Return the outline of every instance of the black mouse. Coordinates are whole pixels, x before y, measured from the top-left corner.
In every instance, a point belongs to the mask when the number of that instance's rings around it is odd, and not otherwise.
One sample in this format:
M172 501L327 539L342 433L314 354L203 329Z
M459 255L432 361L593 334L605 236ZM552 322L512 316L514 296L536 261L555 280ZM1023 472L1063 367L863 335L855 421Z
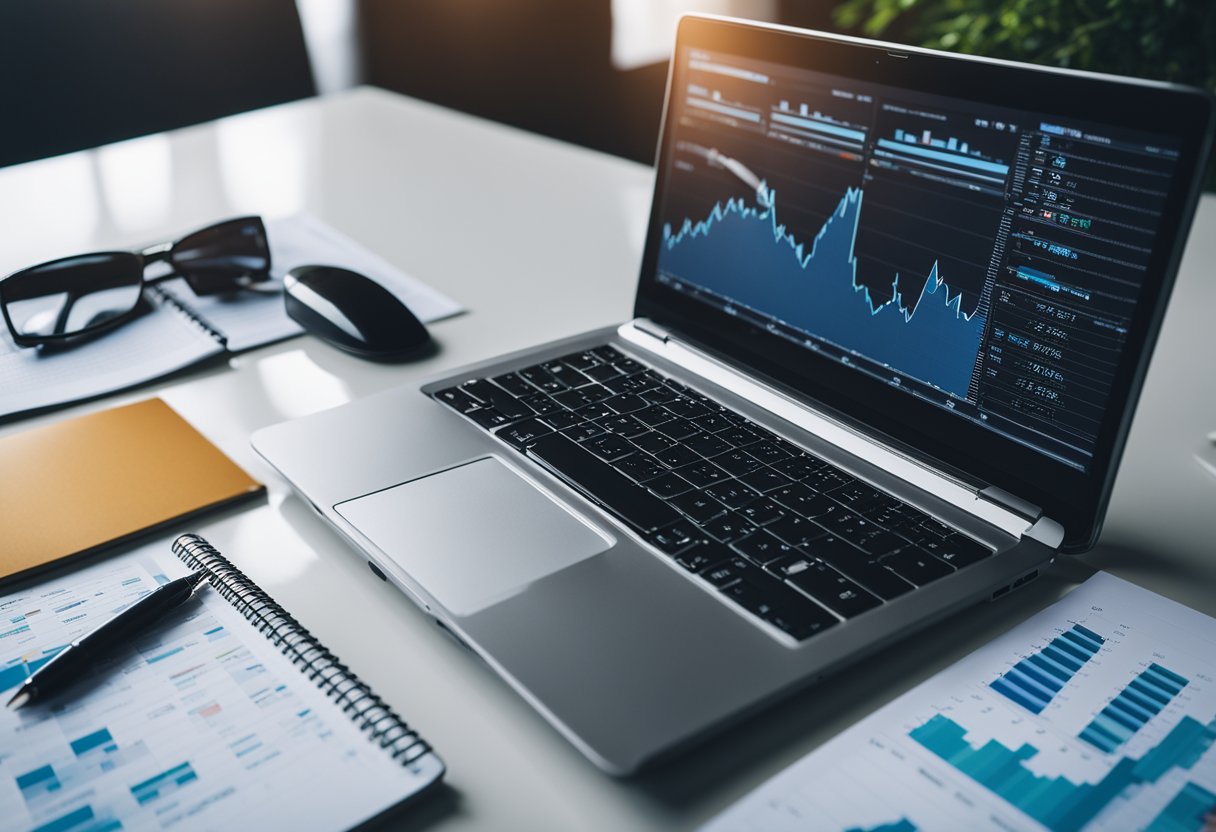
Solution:
M425 327L399 299L381 285L363 275L340 267L311 265L294 268L284 278L286 313L308 332L342 350L363 358L386 361L411 357L420 353L432 343Z

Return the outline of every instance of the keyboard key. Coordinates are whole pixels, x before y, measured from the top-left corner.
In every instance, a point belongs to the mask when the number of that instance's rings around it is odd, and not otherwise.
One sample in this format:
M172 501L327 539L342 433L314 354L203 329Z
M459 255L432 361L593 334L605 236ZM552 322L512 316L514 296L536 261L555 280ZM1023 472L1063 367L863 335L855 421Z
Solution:
M697 462L702 460L700 456L686 447L674 443L667 448L653 453L661 463L671 468L677 468Z
M769 464L782 461L791 457L789 452L772 441L766 439L748 446L748 453L765 463Z
M763 529L758 529L751 534L730 544L732 548L757 563L761 565L771 562L782 556L794 553L794 549Z
M559 434L553 433L540 438L526 452L629 523L644 532L678 521L681 517L675 510L618 472L608 467L582 446Z
M827 492L832 498L853 509L859 511L859 506L869 506L889 496L866 484L859 481L854 482L835 488Z
M544 363L543 367L560 382L571 389L588 384L591 380L581 372L571 367L563 361L558 360Z
M745 517L758 526L764 525L772 522L783 516L784 512L779 504L766 497L760 497L749 502L738 509L739 514Z
M693 486L687 481L671 472L667 473L646 482L645 487L657 496L665 500L692 490Z
M760 495L756 492L736 480L716 484L705 489L706 493L722 502L729 508L738 508Z
M671 402L666 405L667 409L674 414L687 420L691 420L700 417L710 415L711 411L702 404L687 398L681 398Z
M742 450L733 450L711 458L715 463L736 476L740 476L762 467L762 463Z
M467 415L483 428L492 429L508 423L511 420L494 408L483 408L471 411Z
M606 345L594 348L590 352L602 362L613 363L624 360L625 356L613 347Z
M679 553L674 559L678 565L691 572L698 573L724 561L725 557L733 553L716 543L706 542L700 542Z
M595 423L588 422L576 425L562 430L561 433L576 441L583 442L596 437L604 435L605 431Z
M583 422L582 418L573 412L559 409L551 413L545 414L541 419L545 424L555 430L563 430Z
M701 430L712 434L735 426L733 422L728 419L724 413L712 413L699 417L693 420L697 427Z
M877 559L836 537L829 535L810 542L801 548L806 553L824 561L884 600L891 600L914 589L913 585L879 563Z
M827 463L805 454L801 454L775 463L771 466L776 470L797 481L802 481L816 472L828 467Z
M566 356L562 359L564 363L576 370L582 371L598 365L602 362L590 351L587 351Z
M658 453L674 446L674 441L658 433L650 432L631 439L632 443L639 448L650 453Z
M547 370L540 364L517 370L518 375L545 393L555 393L566 389L565 385L559 381Z
M546 394L537 393L530 396L525 397L519 400L527 405L535 414L543 416L550 413L559 412L563 410L561 406L555 402Z
M675 555L702 541L697 528L686 521L678 521L675 523L659 529L646 536L648 541L666 554Z
M911 527L917 526L927 517L922 512L893 498L860 508L859 512L872 522L889 530L898 532Z
M675 472L698 488L703 488L707 486L730 478L729 474L705 459L674 469Z
M612 435L607 435L586 441L583 446L602 460L610 462L635 452L635 448L625 439Z
M718 455L731 449L729 444L708 433L700 432L683 440L683 444L702 456L711 457Z
M573 411L586 421L593 421L615 415L613 411L599 403L585 405Z
M847 619L881 605L882 600L822 562L797 556L770 564L767 569L790 583L842 617Z
M565 390L553 394L552 398L562 406L572 410L576 410L585 406L601 402L612 396L611 392L601 385L596 384L574 389Z
M855 480L852 476L833 468L824 468L810 474L803 479L803 483L822 492L826 492L836 487L843 486Z
M482 402L489 407L493 407L510 419L515 419L533 415L534 411L525 403L503 389L482 378L464 383L460 389Z
M640 421L651 427L670 421L675 417L663 407L658 405L653 405L649 407L635 412L632 415Z
M921 543L920 547L942 561L956 568L961 568L975 563L992 555L993 550L958 533L955 533L942 540L933 539Z
M635 453L617 461L613 464L616 469L637 482L645 482L665 474L668 470L643 453Z
M740 476L738 479L761 493L767 493L787 485L791 484L791 480L784 475L769 468L765 467Z
M596 424L607 431L624 437L629 438L648 432L648 428L638 420L630 416L618 415L597 420Z
M720 438L736 447L746 447L759 441L760 437L746 428L735 426L722 431L717 434Z
M792 483L774 490L769 495L772 499L796 513L806 517L814 517L817 509L816 504L821 508L826 505L838 505L825 496L799 483Z
M628 374L632 374L640 372L648 368L634 360L626 357L612 362L615 367L622 372Z
M693 491L673 498L668 502L687 515L695 522L701 524L723 513L727 510L724 504L707 494L697 491Z
M481 403L458 387L452 387L435 393L433 397L462 413L467 413L481 407Z
M678 399L678 394L666 387L656 387L645 391L642 395L648 401L653 404L664 404Z
M744 518L732 512L717 516L701 524L703 530L721 543L729 544L751 533L756 527Z
M512 372L493 377L491 380L500 387L509 393L517 397L524 397L532 395L536 393L537 389L528 383L516 373Z
M758 574L758 568L739 557L733 555L729 558L719 562L710 568L703 570L701 575L704 579L719 589L729 586L746 576Z
M800 641L837 624L835 617L787 586L767 576L753 577L749 575L721 590L723 594L753 614L767 621Z
M604 386L618 394L638 394L650 389L655 386L655 382L643 374L639 373L631 376L621 376L603 381Z
M654 430L672 439L677 441L685 439L699 432L697 428L689 421L682 419L675 419L675 420L656 426ZM665 406L670 408L670 405Z
M944 539L956 533L955 530L951 527L932 517L928 517L920 523L920 527L929 533L939 538Z
M824 535L824 531L821 527L807 519L791 514L785 514L766 526L766 530L773 534L783 541L793 546L801 546L816 538Z
M592 367L582 371L588 377L596 381L601 382L621 376L622 374L619 370L607 364Z
M550 428L537 419L533 418L524 420L497 431L496 436L520 450L541 436L553 433Z
M643 398L637 395L626 394L622 394L606 398L603 402L603 404L618 413L630 413L647 408L651 405Z
M884 566L888 567L905 579L918 586L922 586L953 573L956 569L915 546L909 545L881 559L880 563Z

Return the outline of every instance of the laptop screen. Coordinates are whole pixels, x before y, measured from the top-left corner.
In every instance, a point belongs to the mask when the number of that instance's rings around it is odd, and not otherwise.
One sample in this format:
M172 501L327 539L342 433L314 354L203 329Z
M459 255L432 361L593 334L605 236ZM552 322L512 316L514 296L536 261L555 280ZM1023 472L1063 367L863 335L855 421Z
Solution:
M1178 142L1168 137L888 87L685 47L677 57L685 67L671 121L674 150L663 199L663 230L656 275L664 284L948 411L1075 467L1087 467L1157 233L1168 186L1178 158Z
M1189 94L917 53L907 56L786 32L757 30L721 22L686 20L674 55L655 202L638 307L639 314L695 325L707 341L907 444L1016 493L1053 490L1063 503L1085 482L1093 510L1095 481L1108 479L1143 347L1150 342L1168 284L1204 128L1204 100L1148 118L1139 103L1187 103ZM1121 95L1135 98L1138 106L1120 107Z

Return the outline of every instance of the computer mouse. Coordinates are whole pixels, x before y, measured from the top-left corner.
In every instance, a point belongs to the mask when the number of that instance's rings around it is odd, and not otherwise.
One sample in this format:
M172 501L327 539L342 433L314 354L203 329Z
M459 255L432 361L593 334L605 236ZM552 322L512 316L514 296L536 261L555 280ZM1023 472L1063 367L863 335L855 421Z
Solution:
M425 327L398 298L378 283L359 273L335 266L309 265L291 269L284 278L286 313L307 331L339 349L366 359L389 361L416 356L432 343Z

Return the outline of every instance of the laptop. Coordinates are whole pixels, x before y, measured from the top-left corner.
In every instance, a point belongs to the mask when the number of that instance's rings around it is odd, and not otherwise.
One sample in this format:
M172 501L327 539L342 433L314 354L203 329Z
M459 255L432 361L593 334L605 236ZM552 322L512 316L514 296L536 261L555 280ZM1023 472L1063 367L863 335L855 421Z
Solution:
M1212 130L1212 100L1194 89L958 56L729 19L691 16L681 20L671 62L653 202L632 321L517 352L257 432L253 446L372 566L494 670L595 764L614 775L634 772L928 624L978 602L1001 598L1042 574L1056 557L1093 547L1196 202Z

